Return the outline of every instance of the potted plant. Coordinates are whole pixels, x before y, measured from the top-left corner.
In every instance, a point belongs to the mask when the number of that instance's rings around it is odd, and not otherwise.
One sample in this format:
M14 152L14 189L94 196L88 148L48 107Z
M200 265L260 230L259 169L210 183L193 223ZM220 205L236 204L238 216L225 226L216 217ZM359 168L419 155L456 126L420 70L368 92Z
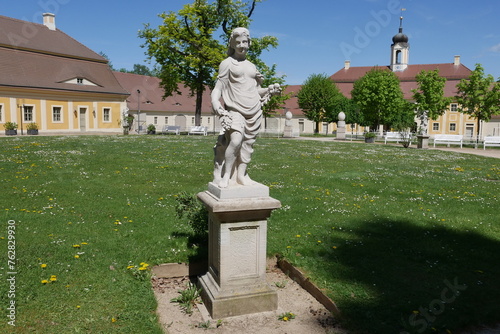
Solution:
M374 143L377 135L375 132L366 132L364 133L365 143Z
M154 134L156 133L156 129L154 125L153 124L149 124L151 125L148 125L147 130L147 134Z
M18 127L17 123L13 122L7 122L3 125L5 129L5 134L8 135L17 135L17 127Z
M37 123L32 122L32 123L27 124L26 128L27 130L27 134L30 135L38 135L38 127Z

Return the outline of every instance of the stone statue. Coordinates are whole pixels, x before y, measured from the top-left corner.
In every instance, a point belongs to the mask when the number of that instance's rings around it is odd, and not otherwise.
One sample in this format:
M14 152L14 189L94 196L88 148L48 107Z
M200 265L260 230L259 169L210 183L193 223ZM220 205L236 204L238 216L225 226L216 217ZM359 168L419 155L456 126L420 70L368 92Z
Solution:
M423 111L420 115L420 134L423 135L427 135L428 129L428 113L427 111Z
M217 81L211 95L212 108L219 117L222 129L215 147L214 176L214 183L221 188L225 188L234 183L245 185L253 184L247 173L247 166L251 159L253 148L262 120L262 106L269 101L270 97L281 92L280 84L273 84L266 88L261 88L264 78L257 70L254 64L245 59L251 43L249 31L245 28L235 28L232 32L229 42L228 57L220 63ZM224 106L220 102L221 96L224 102Z

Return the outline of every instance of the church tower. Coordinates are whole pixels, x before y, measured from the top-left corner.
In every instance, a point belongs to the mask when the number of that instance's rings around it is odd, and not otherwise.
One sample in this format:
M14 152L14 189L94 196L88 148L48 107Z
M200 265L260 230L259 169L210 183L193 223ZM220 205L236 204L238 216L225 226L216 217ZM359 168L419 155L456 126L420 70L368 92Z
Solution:
M402 22L404 17L400 16L400 23L399 32L395 35L394 35L392 39L393 43L391 46L391 63L390 67L392 71L403 71L407 68L409 60L409 49L408 36L403 33Z

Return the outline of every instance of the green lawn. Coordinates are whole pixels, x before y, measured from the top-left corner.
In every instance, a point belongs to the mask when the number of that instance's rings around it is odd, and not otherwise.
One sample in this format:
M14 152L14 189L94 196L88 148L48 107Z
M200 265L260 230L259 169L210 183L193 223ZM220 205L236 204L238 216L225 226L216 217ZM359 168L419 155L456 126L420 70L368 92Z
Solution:
M268 255L281 254L306 272L337 304L341 311L343 326L358 333L444 333L477 324L492 324L500 321L500 160L456 153L367 144L286 140L260 138L249 170L252 178L271 187L271 196L280 200L283 207L273 213L269 222ZM216 137L189 136L102 136L18 137L0 139L0 306L5 319L0 322L0 332L75 333L161 333L155 313L155 302L145 270L158 263L186 261L199 251L189 243L191 232L187 224L175 217L176 196L182 192L193 194L205 190L212 174L212 149ZM15 300L15 327L7 325L7 307ZM15 241L15 264L8 262L10 241Z

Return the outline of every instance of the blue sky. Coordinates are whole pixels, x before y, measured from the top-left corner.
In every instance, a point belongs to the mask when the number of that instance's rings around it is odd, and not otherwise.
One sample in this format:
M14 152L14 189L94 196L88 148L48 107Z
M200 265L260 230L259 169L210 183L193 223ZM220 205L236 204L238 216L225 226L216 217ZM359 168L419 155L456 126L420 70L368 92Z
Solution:
M280 46L262 55L267 64L276 63L279 72L286 75L287 84L302 84L310 74L323 73L330 75L343 67L345 60L350 60L352 66L388 65L390 60L390 47L392 36L398 33L400 9L405 7L403 24L404 32L409 36L410 50L410 64L451 63L455 55L460 55L462 63L473 70L477 62L482 64L487 74L493 75L497 80L500 76L500 29L498 16L500 12L500 0L459 1L453 0L266 0L257 6L250 29L252 35L260 37L267 34L278 37ZM156 28L160 23L159 13L178 10L191 0L149 0L145 1L85 0L29 0L9 1L3 0L0 15L41 23L43 11L56 13L56 24L58 28L96 52L103 52L108 55L114 67L132 69L134 63L145 64L146 57L141 46L142 40L137 37L138 32L147 23Z

